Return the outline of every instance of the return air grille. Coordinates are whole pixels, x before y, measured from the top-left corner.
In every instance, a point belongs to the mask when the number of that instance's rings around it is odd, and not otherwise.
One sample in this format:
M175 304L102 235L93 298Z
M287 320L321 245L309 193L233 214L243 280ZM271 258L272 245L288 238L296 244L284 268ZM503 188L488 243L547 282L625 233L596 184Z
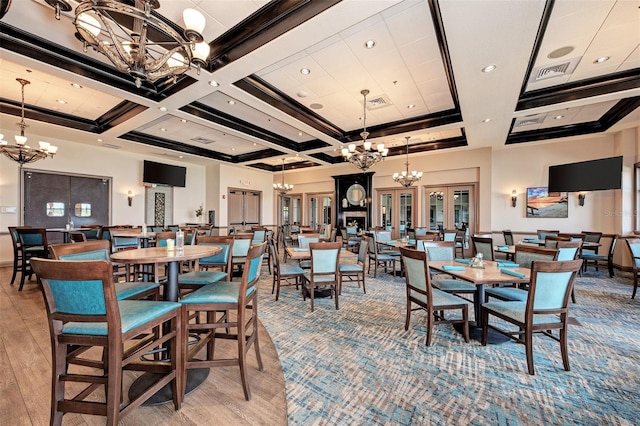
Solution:
M371 110L376 109L382 108L388 106L392 104L388 97L384 95L383 95L378 96L378 97L370 99L367 100L367 109Z
M533 70L529 79L531 83L544 80L551 78L563 76L572 74L580 61L582 57L576 57L562 63L550 65L546 65L542 67L538 67Z
M203 137L196 137L189 140L191 140L191 141L203 144L210 144L215 142L215 140L208 139Z

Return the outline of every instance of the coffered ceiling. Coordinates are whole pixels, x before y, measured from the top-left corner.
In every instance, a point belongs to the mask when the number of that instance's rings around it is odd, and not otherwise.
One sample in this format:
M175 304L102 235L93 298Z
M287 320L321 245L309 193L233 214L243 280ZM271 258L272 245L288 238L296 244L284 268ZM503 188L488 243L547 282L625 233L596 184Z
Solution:
M640 125L640 2L636 0L484 0L322 0L259 1L255 0L161 0L158 13L182 28L182 9L190 7L200 10L207 20L204 35L212 50L208 65L198 75L194 69L174 82L145 83L138 89L129 75L118 73L104 56L90 50L85 53L74 35L73 10L56 22L52 8L43 0L14 0L0 22L0 125L6 140L18 131L15 116L20 114L20 86L14 79L25 78L32 82L25 89L27 134L42 135L155 156L165 156L199 164L220 161L279 172L285 157L287 170L343 163L339 150L344 144L362 141L363 89L367 89L366 124L372 141L390 147L390 156L405 155L404 136L410 136L410 152L487 147L499 148L509 144L526 143L592 133L607 132Z

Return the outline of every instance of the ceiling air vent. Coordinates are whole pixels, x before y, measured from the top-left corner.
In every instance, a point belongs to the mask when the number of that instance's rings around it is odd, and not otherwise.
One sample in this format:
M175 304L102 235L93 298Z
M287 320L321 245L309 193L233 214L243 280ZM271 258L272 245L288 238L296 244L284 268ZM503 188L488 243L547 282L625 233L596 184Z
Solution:
M573 72L580 61L581 57L577 57L569 60L562 63L551 65L547 65L543 67L538 67L534 69L529 80L530 82L534 82L571 74Z
M203 144L210 144L215 142L215 140L208 139L203 137L196 137L189 140L191 140L191 141Z
M388 106L392 104L391 102L386 95L380 95L380 96L373 98L367 100L367 109L371 110L376 109L382 108Z
M515 127L520 127L524 126L537 125L543 123L546 117L546 114L539 114L537 115L531 115L523 117L516 119Z

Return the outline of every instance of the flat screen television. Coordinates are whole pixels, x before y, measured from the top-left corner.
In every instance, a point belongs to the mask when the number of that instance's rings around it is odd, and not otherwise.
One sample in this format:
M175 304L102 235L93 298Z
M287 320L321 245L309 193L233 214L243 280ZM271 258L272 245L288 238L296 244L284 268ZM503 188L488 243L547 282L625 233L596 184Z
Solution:
M179 187L185 187L186 181L186 167L177 166L160 163L144 160L143 175L143 183L160 184Z
M620 189L622 181L622 156L553 166L549 167L549 182L548 187L550 192L556 192L563 191L570 192Z

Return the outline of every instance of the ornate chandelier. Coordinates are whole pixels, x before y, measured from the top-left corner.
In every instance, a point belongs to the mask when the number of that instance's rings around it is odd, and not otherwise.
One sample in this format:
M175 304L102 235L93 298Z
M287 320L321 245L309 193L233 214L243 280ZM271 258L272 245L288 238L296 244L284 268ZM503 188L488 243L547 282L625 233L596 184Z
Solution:
M24 120L25 101L24 100L24 86L31 83L27 80L18 77L16 80L21 84L22 88L21 121L17 123L20 128L20 135L15 135L15 145L10 145L7 141L3 140L4 135L0 134L0 151L9 158L19 163L21 168L23 164L34 162L49 156L53 157L57 151L58 148L47 142L39 141L39 148L32 148L26 144L27 138L24 134L25 127L28 127Z
M372 143L366 139L369 135L366 129L366 97L369 93L369 90L365 89L360 92L364 96L363 130L360 134L364 142L362 151L357 150L355 144L349 144L347 148L342 148L342 154L345 159L350 162L364 172L377 163L385 158L388 153L388 149L384 147L384 144L376 144L377 151L371 151Z
M198 74L201 66L205 66L210 52L210 47L203 39L202 32L205 25L205 17L196 9L184 9L183 16L186 27L182 36L163 20L151 12L160 7L159 0L135 0L133 7L126 2L113 0L84 0L76 7L74 23L77 30L76 37L84 43L84 52L90 46L107 57L119 71L128 73L134 77L136 86L141 87L143 79L151 82L170 77L176 78L189 70L192 64L196 65ZM55 9L55 18L59 19L61 10L67 12L71 10L71 4L66 0L44 0Z
M273 184L274 190L276 190L277 191L279 195L283 196L285 195L293 189L293 185L287 184L284 181L284 173L285 165L284 167L285 160L283 157L282 162L282 182L277 184Z
M405 137L406 141L406 161L405 165L406 167L405 171L398 173L394 173L392 177L394 181L400 184L406 188L410 187L416 182L420 180L424 172L411 171L413 172L409 173L409 142L410 136Z

